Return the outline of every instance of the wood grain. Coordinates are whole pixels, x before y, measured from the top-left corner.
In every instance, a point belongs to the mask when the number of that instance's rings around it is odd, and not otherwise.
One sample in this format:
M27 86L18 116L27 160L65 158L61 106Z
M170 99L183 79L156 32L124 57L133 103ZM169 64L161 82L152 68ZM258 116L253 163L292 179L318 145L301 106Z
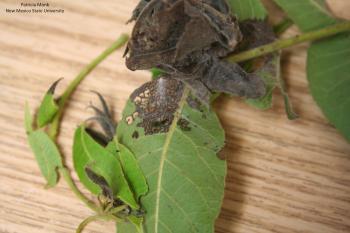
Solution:
M229 165L224 203L216 227L216 233L266 233L270 232L287 233L350 233L350 146L325 119L309 93L305 73L305 51L307 44L284 51L283 74L288 83L291 98L300 117L297 121L288 121L284 113L283 101L279 93L275 94L274 107L269 111L260 111L253 109L238 99L220 98L216 107L227 134L227 144L224 152ZM38 106L42 95L51 83L60 77L64 77L58 88L59 93L84 66L101 52L123 32L130 32L131 25L125 23L137 1L107 0L48 1L51 5L65 10L65 14L7 14L4 9L19 7L20 0L0 0L0 7L0 165L0 233L72 233L81 220L91 214L90 210L77 200L62 180L56 188L49 190L43 188L44 182L34 158L27 145L23 125L23 110L26 99L33 108ZM86 107L90 101L97 102L96 97L88 91L93 89L102 93L115 110L115 115L118 119L130 92L151 78L148 72L131 72L125 68L121 50L114 54L94 71L78 89L67 109L59 140L68 165L71 166L71 154L72 138L75 127L92 113ZM338 16L350 18L350 0L329 0L332 9ZM113 223L92 223L87 232L115 232ZM271 19L276 21L281 14L276 7L268 3L276 16ZM287 34L297 33L294 27Z

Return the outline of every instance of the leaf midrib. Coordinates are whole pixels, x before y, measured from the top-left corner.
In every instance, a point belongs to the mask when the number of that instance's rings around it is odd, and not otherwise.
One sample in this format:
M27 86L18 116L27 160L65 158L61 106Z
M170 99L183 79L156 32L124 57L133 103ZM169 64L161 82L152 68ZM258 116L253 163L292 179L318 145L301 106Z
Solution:
M185 85L181 99L178 105L178 107L175 113L174 112L174 117L172 123L166 136L160 160L160 164L158 174L158 178L156 190L156 195L155 216L155 221L154 233L158 233L159 213L160 203L160 199L162 180L164 165L166 158L168 154L169 146L170 144L177 125L178 120L180 119L181 113L186 102L186 100L189 94L189 88Z
M332 15L322 6L317 2L313 0L310 0L310 3L320 10L320 11L328 16L332 17Z
M46 185L51 185L49 184L53 175L53 177L56 177L54 169L50 169L51 165L54 168L59 167L59 165L51 164L51 161L45 156L45 152L43 151L46 151L44 146L43 145L43 144L38 143L34 142L41 148L40 152L37 152L42 156L40 157L44 158L45 167L47 170L47 180L48 184ZM39 135L41 138L40 134L44 133L41 131L37 131L32 133L32 137L36 137L35 141L38 141ZM56 153L55 151L54 153Z
M54 172L50 171L53 169L50 169L50 165L51 165L49 160L45 155L45 149L43 145L44 144L39 144L39 147L42 149L40 153L43 158L44 158L47 171L48 185L51 185L49 184L51 180L51 176L54 176Z
M52 174L54 173L52 171L51 173L50 164L51 166L49 159L45 156L45 152L43 151L46 151L44 147L44 144L38 143L40 144L38 144L41 149L41 151L39 152L44 159L47 171L47 175L48 183L50 182ZM39 132L39 130L37 135L33 135L37 137L38 140L38 135L41 132Z

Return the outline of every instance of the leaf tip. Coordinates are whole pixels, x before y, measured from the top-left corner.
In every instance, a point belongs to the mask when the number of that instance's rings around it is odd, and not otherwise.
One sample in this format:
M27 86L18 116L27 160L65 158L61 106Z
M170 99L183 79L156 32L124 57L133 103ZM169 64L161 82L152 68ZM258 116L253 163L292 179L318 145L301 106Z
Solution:
M56 88L60 81L64 79L62 76L61 78L60 78L51 85L47 92L47 94L49 94L53 95L56 89Z

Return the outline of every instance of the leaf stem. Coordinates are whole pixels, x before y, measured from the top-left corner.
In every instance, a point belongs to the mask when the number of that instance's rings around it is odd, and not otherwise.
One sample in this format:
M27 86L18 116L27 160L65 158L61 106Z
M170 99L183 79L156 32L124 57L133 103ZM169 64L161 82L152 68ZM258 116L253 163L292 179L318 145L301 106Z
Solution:
M59 109L50 126L48 134L54 141L56 138L59 130L60 120L63 114L65 106L70 97L77 87L95 67L101 63L102 61L116 50L121 47L126 43L128 39L128 35L124 34L122 34L113 44L102 53L83 69L69 85L65 91L62 95L58 103Z
M98 213L102 211L96 205L96 204L87 198L78 188L71 177L69 170L67 168L63 167L64 168L59 168L59 171L61 175L67 183L70 188L80 200L86 204L89 208Z
M82 233L84 229L88 224L92 222L100 219L102 217L99 215L93 215L95 216L91 216L87 218L82 222L79 225L76 231L76 233Z
M82 232L88 224L94 221L101 220L110 221L114 221L117 223L122 221L124 221L113 215L113 213L109 213L109 212L107 213L94 215L87 218L80 223L76 231L76 233L82 233ZM122 211L122 207L118 209L121 209ZM124 206L123 208L125 208Z
M234 54L226 58L227 61L234 62L236 63L248 60L277 51L289 47L302 43L310 41L314 41L335 35L342 32L349 31L350 29L350 22L346 22L344 23L340 23L318 30L299 35L294 36L290 38L278 40L269 44L252 49L238 54Z

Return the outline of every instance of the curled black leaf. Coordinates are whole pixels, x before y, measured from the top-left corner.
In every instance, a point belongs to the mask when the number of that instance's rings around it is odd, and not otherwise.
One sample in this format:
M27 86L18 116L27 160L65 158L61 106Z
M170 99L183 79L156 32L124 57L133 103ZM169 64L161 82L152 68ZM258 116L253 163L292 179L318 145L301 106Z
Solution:
M103 196L109 198L107 199L113 200L114 198L113 192L109 185L104 177L100 175L95 172L90 168L89 167L85 167L85 170L86 174L90 180L101 188Z
M47 94L49 94L53 95L55 92L57 86L62 79L63 81L63 78L61 78L59 79L53 83L50 87L47 92Z
M89 108L93 109L96 115L92 117L87 120L94 120L99 123L104 132L104 134L99 133L93 129L89 129L89 133L93 133L91 134L95 139L99 139L101 142L105 142L102 144L106 144L114 138L115 132L117 124L114 120L111 113L105 100L101 94L95 91L91 91L97 95L101 103L102 107L102 110L91 104L90 103Z
M88 127L85 129L88 134L98 143L104 147L106 147L110 141L108 137L103 133L96 130L91 127Z

